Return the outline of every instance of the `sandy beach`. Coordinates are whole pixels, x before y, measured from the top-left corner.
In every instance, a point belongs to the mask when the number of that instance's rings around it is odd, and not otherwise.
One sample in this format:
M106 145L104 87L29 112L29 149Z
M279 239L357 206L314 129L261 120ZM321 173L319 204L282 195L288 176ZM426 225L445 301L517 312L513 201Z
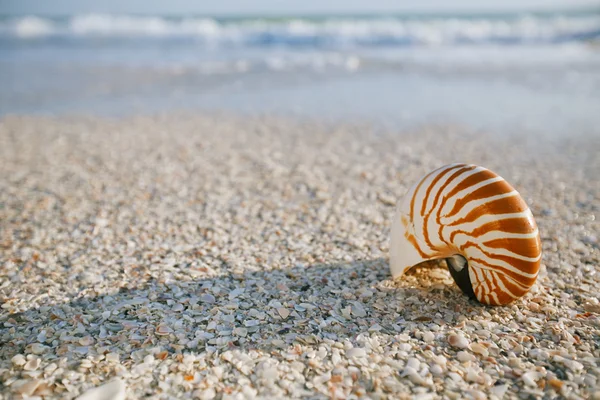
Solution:
M69 399L112 381L105 391L126 391L128 398L170 399L175 398L224 399L260 398L529 399L545 398L600 399L600 225L600 137L580 135L544 136L515 131L499 135L448 125L395 129L368 123L347 123L268 116L171 113L121 118L4 116L0 123L0 399L36 398ZM388 267L389 227L397 202L418 177L451 161L483 165L507 179L526 199L540 228L544 254L538 282L527 296L506 307L485 307L465 297L454 283L442 260L416 269L400 280L392 282Z

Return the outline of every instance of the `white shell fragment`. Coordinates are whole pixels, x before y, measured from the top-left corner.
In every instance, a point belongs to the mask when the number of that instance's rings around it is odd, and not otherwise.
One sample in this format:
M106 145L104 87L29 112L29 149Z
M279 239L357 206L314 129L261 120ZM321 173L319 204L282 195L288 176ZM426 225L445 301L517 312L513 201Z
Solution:
M124 382L119 379L115 379L115 380L95 388L89 390L83 394L78 397L77 396L77 400L124 400L126 393L126 388Z

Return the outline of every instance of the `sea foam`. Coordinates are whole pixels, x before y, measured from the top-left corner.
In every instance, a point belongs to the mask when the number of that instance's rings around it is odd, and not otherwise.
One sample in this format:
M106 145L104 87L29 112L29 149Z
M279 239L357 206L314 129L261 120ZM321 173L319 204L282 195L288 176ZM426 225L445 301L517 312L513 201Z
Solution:
M527 15L500 17L447 17L443 18L369 17L290 18L284 19L253 18L225 19L187 17L171 18L156 16L141 16L94 14L72 16L65 19L28 16L0 21L0 35L24 39L35 37L69 36L74 37L143 37L152 38L185 37L219 46L300 46L311 47L430 46L443 45L549 43L588 40L600 37L600 14L572 15Z

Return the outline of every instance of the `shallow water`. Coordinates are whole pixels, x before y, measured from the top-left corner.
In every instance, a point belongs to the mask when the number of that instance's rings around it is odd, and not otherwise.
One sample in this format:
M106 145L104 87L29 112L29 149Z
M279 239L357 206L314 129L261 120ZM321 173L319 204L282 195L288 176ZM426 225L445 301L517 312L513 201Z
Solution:
M587 12L570 14L419 16L256 18L222 19L191 17L85 15L51 19L32 16L0 18L0 114L14 113L87 114L121 115L179 109L227 110L252 113L275 113L377 120L397 124L418 124L426 122L456 122L487 129L598 133L600 118L600 51L594 40L600 36L600 13Z

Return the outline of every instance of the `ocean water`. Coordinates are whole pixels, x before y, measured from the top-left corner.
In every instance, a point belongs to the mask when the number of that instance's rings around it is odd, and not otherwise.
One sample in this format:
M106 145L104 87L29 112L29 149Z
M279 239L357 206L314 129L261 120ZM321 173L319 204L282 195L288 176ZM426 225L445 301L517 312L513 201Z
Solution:
M292 17L229 17L113 15L90 14L48 18L32 15L0 18L0 113L83 114L127 115L131 113L186 109L326 116L336 118L365 118L409 124L429 122L456 122L489 128L600 132L600 10L554 13L467 15L399 15Z

